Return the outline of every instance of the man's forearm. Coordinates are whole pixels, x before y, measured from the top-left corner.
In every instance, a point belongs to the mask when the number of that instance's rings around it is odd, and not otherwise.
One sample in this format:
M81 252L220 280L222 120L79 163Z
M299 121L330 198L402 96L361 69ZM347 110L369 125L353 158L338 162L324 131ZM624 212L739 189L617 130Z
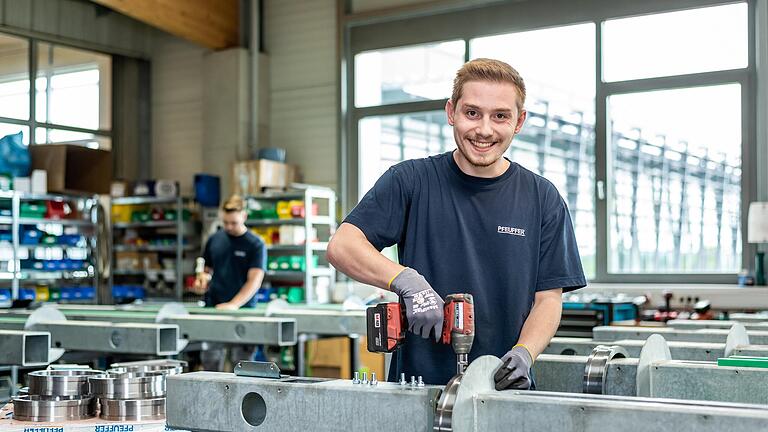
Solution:
M529 351L533 359L543 352L556 332L559 325L562 312L562 290L556 289L537 293L537 297L531 311L522 328L518 343L524 345Z
M244 305L255 295L259 288L260 284L255 281L249 281L251 280L245 282L245 283L238 292L228 303L234 304L238 307L242 307Z
M327 256L330 263L337 269L352 278L360 282L389 290L389 284L393 277L400 273L405 267L388 259L372 246L360 229L348 223L343 223L334 236L328 248Z

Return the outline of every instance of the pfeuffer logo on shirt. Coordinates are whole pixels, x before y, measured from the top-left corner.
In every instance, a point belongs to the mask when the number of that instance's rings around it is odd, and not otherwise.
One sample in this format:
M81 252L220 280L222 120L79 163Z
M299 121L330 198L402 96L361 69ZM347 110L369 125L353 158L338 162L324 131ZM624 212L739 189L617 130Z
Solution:
M497 233L513 235L518 236L525 237L525 229L503 226L498 226L497 229Z
M234 255L240 257L244 257L246 256L246 252L245 251L235 250L234 253Z

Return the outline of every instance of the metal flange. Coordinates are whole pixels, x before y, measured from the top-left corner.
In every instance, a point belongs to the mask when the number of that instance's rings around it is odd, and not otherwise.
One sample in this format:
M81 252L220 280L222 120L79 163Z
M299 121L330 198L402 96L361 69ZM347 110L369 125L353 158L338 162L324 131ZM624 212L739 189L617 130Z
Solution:
M69 398L80 398L90 394L88 381L89 377L96 376L104 373L102 371L94 370L43 370L41 371L35 371L28 374L29 390L29 394L39 396Z
M599 345L594 348L587 361L584 372L582 389L583 393L592 394L604 394L605 390L605 379L608 363L615 358L628 358L629 356L625 348L617 345L611 346Z
M107 374L118 375L123 374L155 372L167 375L177 375L183 373L183 366L179 365L163 364L155 364L153 365L148 364L144 365L138 365L115 367L107 370Z
M636 395L639 397L652 397L651 380L651 368L660 361L671 360L671 354L666 340L660 334L652 334L646 341L641 351L638 361L636 380Z
M100 418L110 421L131 421L154 420L160 420L165 419L166 398L154 398L152 399L139 399L123 400L101 399L100 402L101 409Z
M749 336L745 326L741 323L734 323L728 333L725 345L724 353L724 357L730 357L736 349L742 346L750 345Z
M90 378L90 388L93 395L101 399L149 399L163 397L166 395L166 374L159 372L136 372L132 373L110 374L104 374Z
M73 399L54 400L34 395L13 398L13 416L15 420L23 421L42 422L57 422L81 420L96 416L97 399L92 397Z
M433 431L446 432L473 430L471 426L474 422L474 409L473 400L474 396L480 393L487 393L496 391L493 376L495 372L501 365L501 360L494 356L486 355L476 359L471 363L463 374L457 374L447 385L441 394L436 409Z

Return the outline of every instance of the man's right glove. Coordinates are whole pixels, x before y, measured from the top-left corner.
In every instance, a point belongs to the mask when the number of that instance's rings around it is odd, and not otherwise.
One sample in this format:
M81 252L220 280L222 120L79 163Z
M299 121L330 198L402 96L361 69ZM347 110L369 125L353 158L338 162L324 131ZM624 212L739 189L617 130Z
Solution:
M406 316L410 331L426 339L430 337L430 332L434 330L436 341L440 339L443 325L444 301L433 289L423 276L411 268L405 268L390 283L391 290L400 296L405 304L406 310Z

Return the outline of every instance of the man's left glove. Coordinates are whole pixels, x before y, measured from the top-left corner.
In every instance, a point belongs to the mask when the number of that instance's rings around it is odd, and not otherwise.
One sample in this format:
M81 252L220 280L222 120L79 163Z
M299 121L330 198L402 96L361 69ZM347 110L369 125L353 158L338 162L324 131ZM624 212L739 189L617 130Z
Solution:
M497 371L494 376L495 386L496 390L504 390L508 389L527 390L531 388L532 381L530 375L530 369L533 362L531 355L525 347L521 345L516 345L505 354L501 359L502 365Z

